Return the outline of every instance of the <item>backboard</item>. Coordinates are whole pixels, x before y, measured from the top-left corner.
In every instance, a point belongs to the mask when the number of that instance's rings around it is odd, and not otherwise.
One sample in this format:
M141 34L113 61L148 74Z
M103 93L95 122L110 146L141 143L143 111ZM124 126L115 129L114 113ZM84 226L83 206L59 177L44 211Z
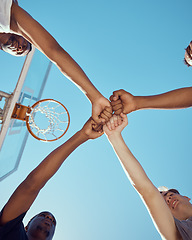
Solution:
M11 119L11 117L15 104L18 103L28 106L32 105L41 98L52 64L49 59L40 52L33 47L32 51L27 56L24 63L16 86L12 94L8 94L4 93L3 96L8 97L5 102L6 106L5 111L3 108L3 116L0 133L0 181L7 177L12 173L17 170L23 151L25 147L29 132L27 130L25 121L20 121L16 119Z

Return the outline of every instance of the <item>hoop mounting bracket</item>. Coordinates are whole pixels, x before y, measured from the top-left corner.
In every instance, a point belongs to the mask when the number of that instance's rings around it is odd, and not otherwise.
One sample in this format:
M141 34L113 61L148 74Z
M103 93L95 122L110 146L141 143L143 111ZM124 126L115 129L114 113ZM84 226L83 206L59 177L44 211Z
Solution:
M30 113L31 111L31 107L25 106L18 103L16 103L11 117L12 118L24 121L26 121L26 113Z

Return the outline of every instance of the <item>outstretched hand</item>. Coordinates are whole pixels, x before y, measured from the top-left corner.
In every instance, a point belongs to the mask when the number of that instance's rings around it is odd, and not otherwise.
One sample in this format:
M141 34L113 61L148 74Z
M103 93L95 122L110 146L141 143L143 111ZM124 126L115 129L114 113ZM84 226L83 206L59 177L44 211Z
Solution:
M128 125L128 122L127 115L126 115L122 113L119 115L113 115L113 117L103 126L103 130L108 137L114 134L115 133L121 133L124 128Z
M124 91L126 90L121 89L113 92L113 95L110 96L111 105L114 112L117 115L121 113L127 114L131 112L136 110L136 104L134 98L134 96L128 92Z

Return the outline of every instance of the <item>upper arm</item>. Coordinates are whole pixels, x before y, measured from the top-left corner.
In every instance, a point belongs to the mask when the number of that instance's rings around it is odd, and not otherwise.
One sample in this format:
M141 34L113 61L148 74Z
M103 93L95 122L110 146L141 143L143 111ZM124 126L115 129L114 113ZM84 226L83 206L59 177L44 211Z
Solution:
M39 190L36 190L30 183L30 181L27 177L18 187L14 192L6 204L3 211L2 215L0 219L0 225L3 225L19 216L20 215L28 210L34 201L37 196L39 192Z
M55 40L49 32L44 29L42 25L37 22L34 18L23 9L19 6L17 4L13 3L12 7L11 20L11 28L12 30L25 38L41 51L48 57L52 60L52 54L53 50L58 48L59 47L60 47L56 40Z
M164 199L156 187L151 183L150 187L149 188L145 193L141 195L142 200L143 200L156 227L162 238L163 239L173 240L177 240L178 234L178 233L174 220L173 216L171 212Z

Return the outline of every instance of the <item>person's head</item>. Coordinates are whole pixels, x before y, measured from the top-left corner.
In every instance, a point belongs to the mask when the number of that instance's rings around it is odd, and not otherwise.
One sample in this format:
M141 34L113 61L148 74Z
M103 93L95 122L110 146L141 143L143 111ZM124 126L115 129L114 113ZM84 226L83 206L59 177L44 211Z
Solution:
M185 50L185 53L184 62L188 67L191 66L192 66L192 40Z
M171 211L173 216L178 219L181 220L185 220L190 217L192 216L192 206L190 202L191 199L185 196L182 196L177 189L170 189L161 191L161 189L160 192L162 195L166 203Z
M21 36L15 34L5 33L1 33L0 36L0 49L14 56L25 56L30 52L32 48L31 43L29 43L26 39Z
M30 240L30 238L34 239L47 240L51 240L53 237L55 230L56 225L56 221L55 217L49 212L45 211L36 215L30 220L25 228L27 236L28 236L29 240Z

